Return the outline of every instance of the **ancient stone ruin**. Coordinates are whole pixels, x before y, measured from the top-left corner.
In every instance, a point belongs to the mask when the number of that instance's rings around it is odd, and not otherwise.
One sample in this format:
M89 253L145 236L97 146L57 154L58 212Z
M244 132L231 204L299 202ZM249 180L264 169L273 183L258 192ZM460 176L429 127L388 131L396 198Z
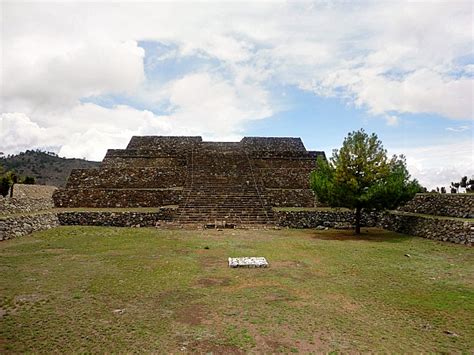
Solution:
M276 222L272 207L315 207L315 198L309 186L309 174L316 166L317 156L325 157L324 152L307 151L300 138L275 138L245 137L239 142L207 142L197 137L145 136L132 138L126 149L109 149L99 169L73 169L65 188L57 191L54 196L55 207L116 208L159 207L174 209L171 219L179 224L193 223L256 224L270 224Z

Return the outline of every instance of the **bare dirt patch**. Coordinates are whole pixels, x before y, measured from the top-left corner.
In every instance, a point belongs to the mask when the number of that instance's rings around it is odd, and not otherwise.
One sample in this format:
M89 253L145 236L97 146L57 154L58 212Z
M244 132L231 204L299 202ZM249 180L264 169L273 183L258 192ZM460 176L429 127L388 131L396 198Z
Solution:
M209 314L209 312L204 305L198 304L191 304L193 305L184 306L179 309L176 314L178 322L194 326L202 324Z
M360 309L360 307L356 302L349 299L343 295L341 294L331 294L327 296L330 300L337 304L345 310L351 312L356 311Z
M224 286L229 286L231 283L231 279L227 277L224 277L220 278L202 278L197 281L197 286L204 287Z
M14 297L14 304L16 305L27 304L31 304L39 302L45 300L45 296L38 294L26 294L24 295L18 295Z
M213 268L218 266L227 267L227 259L214 256L204 256L199 259L201 266L205 268Z
M307 268L307 266L305 263L297 261L274 261L271 263L271 267L274 268L278 269L281 268Z
M190 344L187 349L188 350L194 353L205 354L211 353L214 354L244 354L244 351L243 351L237 347L229 345L219 344L214 343L209 341L197 341Z

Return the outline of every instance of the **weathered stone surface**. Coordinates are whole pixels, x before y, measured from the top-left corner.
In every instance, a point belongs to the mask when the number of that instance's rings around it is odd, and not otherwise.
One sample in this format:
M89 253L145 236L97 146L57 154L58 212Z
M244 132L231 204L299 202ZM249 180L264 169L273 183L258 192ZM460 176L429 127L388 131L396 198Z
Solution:
M171 188L185 185L186 170L182 168L172 167L131 167L123 168L103 167L99 169L73 169L68 179L66 188L79 188L86 189L99 188L118 189L149 188Z
M44 185L15 184L13 186L13 197L17 199L51 199L52 195L57 188L56 186Z
M4 215L18 213L22 213L26 212L28 213L37 211L50 209L53 208L53 202L51 197L47 198L33 198L35 199L27 198L13 198L5 197L0 196L0 215Z
M200 136L133 136L128 144L127 149L150 149L162 151L167 152L173 152L186 150L190 150L196 145L203 141Z
M380 225L384 228L401 233L412 235L434 240L445 241L461 244L470 245L474 245L474 221L465 221L453 218L438 218L431 216L425 216L394 213L386 215L381 221Z
M161 209L156 212L141 212L121 211L117 212L103 211L92 211L82 212L78 211L64 212L57 212L58 220L61 225L85 225L104 226L127 227L133 227L137 226L144 227L155 227L163 221L171 221L175 218L176 210L172 209Z
M299 189L295 188L291 189L272 189L266 188L264 193L266 198L271 205L277 207L310 207L317 206L318 203L312 190L308 189Z
M0 217L0 240L5 240L23 236L33 232L52 228L58 226L59 222L56 213L50 212L39 212L39 213L28 215L20 215L5 217Z
M315 228L319 226L342 229L353 228L355 224L355 215L353 211L343 210L337 210L322 210L300 211L279 211L275 212L279 226L293 228ZM377 226L382 217L381 212L371 211L363 211L361 218L361 226L372 227Z
M104 189L60 189L53 195L54 201L56 207L82 207L105 208L113 208L118 207L122 208L149 207L158 207L166 205L175 205L180 203L183 195L183 190L174 188L170 189Z
M279 137L244 137L241 142L245 149L249 151L299 151L306 152L305 146L300 138L284 137L283 138Z
M422 194L417 194L414 199L408 202L406 205L399 208L400 211L415 213L464 218L474 218L474 194L449 194L427 193Z
M229 267L234 268L242 267L247 268L265 268L269 266L267 260L263 257L229 257L228 260Z
M132 138L127 148L123 150L109 150L100 169L73 170L65 188L53 194L56 207L156 207L173 204L179 205L178 222L183 223L211 222L219 220L237 224L261 224L274 223L272 206L300 206L311 207L315 205L315 199L309 187L309 175L316 163L316 157L324 156L324 152L307 152L300 138L267 138L257 137L245 138L238 142L204 142L201 137L168 137L147 136Z

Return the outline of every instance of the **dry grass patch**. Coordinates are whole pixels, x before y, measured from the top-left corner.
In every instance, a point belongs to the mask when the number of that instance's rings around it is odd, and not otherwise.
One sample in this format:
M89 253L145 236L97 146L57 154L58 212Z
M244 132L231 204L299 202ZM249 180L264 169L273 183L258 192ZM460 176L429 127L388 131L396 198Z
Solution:
M361 237L354 236L351 231L279 230L159 230L150 228L61 227L0 243L1 296L0 301L0 347L2 352L178 352L185 351L224 353L261 352L474 352L474 253L472 248L426 240L369 228ZM265 256L271 265L266 269L229 269L227 263L228 256Z

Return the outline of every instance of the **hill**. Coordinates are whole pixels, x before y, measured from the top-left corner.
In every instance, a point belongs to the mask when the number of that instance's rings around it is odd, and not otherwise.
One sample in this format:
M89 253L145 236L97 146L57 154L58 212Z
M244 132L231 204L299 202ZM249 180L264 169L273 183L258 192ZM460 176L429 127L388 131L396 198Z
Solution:
M94 168L99 166L100 162L89 161L82 159L71 158L73 159L59 157L57 154L50 152L28 150L16 155L10 155L0 159L0 164L7 170L13 170L18 174L24 176L32 176L36 178L36 184L52 185L60 187L65 185L67 179L72 169L83 168Z

